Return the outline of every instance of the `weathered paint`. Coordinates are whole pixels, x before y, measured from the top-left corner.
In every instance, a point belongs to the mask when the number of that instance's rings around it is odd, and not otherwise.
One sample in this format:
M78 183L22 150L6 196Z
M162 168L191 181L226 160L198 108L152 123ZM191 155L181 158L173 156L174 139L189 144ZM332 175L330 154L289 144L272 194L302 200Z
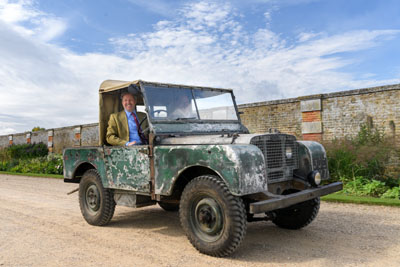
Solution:
M106 171L103 151L103 147L86 147L84 148L69 148L65 149L63 153L64 171L64 178L69 179L74 178L75 172L80 165L84 163L89 163L93 165L98 171L101 177L106 177Z
M199 133L226 132L244 132L244 127L238 122L228 123L230 122L210 123L202 122L202 123L183 121L174 123L164 123L156 122L158 123L152 122L153 131L157 134L168 133L187 134Z
M146 151L148 151L147 146L133 146L131 147L105 147L104 151L106 163L106 179L103 180L104 187L109 188L121 189L150 193L150 161Z
M261 152L257 147L250 145L190 145L180 146L159 146L155 147L155 162L156 194L166 195L170 195L172 192L173 185L180 175L184 170L193 166L201 166L209 168L216 172L226 183L232 194L237 195L244 195L267 190L267 181L265 177L264 158Z
M229 135L225 133L226 134L216 134L200 135L180 136L170 137L162 139L160 144L165 145L191 145L195 144L200 145L213 144L217 145L232 144L232 142L235 144L250 144L251 139L256 136L260 136L260 134L239 134L234 137L230 134Z
M327 161L326 154L324 147L320 143L312 141L298 141L299 145L299 169L295 171L295 175L296 174L302 177L306 177L311 171L318 170L321 174L323 180L329 179L329 173Z

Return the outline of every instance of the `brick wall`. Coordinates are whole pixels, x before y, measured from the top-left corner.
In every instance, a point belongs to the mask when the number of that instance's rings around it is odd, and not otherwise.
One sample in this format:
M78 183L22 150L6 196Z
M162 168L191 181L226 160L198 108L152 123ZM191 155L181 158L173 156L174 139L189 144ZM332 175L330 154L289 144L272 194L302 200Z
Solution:
M400 84L392 85L339 92L327 94L315 95L283 100L262 102L242 105L239 105L239 110L243 113L242 118L242 122L248 127L251 132L265 132L269 128L276 128L282 132L294 134L299 138L305 140L314 140L323 141L356 136L359 131L361 124L367 123L376 128L384 130L386 136L391 136L396 144L400 146Z

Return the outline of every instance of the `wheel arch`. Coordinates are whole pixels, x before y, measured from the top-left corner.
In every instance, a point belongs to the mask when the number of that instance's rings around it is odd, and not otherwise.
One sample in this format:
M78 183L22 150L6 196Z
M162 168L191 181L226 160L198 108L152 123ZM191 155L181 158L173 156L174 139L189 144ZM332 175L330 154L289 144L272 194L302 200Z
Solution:
M207 166L199 165L190 165L192 166L188 166L179 172L173 180L173 183L170 190L169 195L172 197L180 199L180 196L183 191L183 190L187 184L195 178L199 176L206 175L213 175L217 177L223 181L228 187L228 184L222 176L221 174L211 168Z
M87 170L93 169L97 169L94 165L88 162L82 162L77 165L72 174L72 178L70 179L64 179L65 182L76 183L80 183L80 181L82 177Z

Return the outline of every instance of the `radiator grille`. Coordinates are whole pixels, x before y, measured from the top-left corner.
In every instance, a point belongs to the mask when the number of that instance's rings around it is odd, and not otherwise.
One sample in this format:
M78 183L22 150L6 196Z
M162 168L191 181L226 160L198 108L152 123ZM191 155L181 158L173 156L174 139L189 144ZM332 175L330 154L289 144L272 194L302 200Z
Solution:
M293 175L293 170L298 168L298 149L296 140L294 136L283 134L266 134L268 135L257 136L252 138L250 143L256 146L261 150L263 154L265 159L266 171L267 178L269 183L283 181L292 179ZM292 155L289 159L286 155L287 149L292 151Z

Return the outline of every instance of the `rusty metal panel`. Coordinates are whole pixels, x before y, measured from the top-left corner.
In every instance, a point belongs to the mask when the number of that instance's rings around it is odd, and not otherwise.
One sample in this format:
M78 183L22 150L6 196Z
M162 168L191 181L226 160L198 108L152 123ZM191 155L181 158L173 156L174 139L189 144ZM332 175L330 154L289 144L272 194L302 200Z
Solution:
M155 147L154 153L155 157L155 166L156 194L166 195L170 195L172 192L173 185L183 171L193 166L203 166L211 169L219 175L226 183L232 194L239 195L244 195L267 190L267 181L265 177L264 158L261 152L256 146L250 145L188 145L178 146L161 146Z
M150 162L148 154L148 146L134 146L130 147L104 147L104 154L106 169L106 183L102 182L106 188L120 189L149 193L150 191Z
M69 148L64 150L63 152L64 174L64 178L69 179L74 178L75 171L80 165L85 163L89 163L95 167L99 173L102 179L103 185L106 180L106 174L105 170L103 148L101 147L86 147L84 148Z

